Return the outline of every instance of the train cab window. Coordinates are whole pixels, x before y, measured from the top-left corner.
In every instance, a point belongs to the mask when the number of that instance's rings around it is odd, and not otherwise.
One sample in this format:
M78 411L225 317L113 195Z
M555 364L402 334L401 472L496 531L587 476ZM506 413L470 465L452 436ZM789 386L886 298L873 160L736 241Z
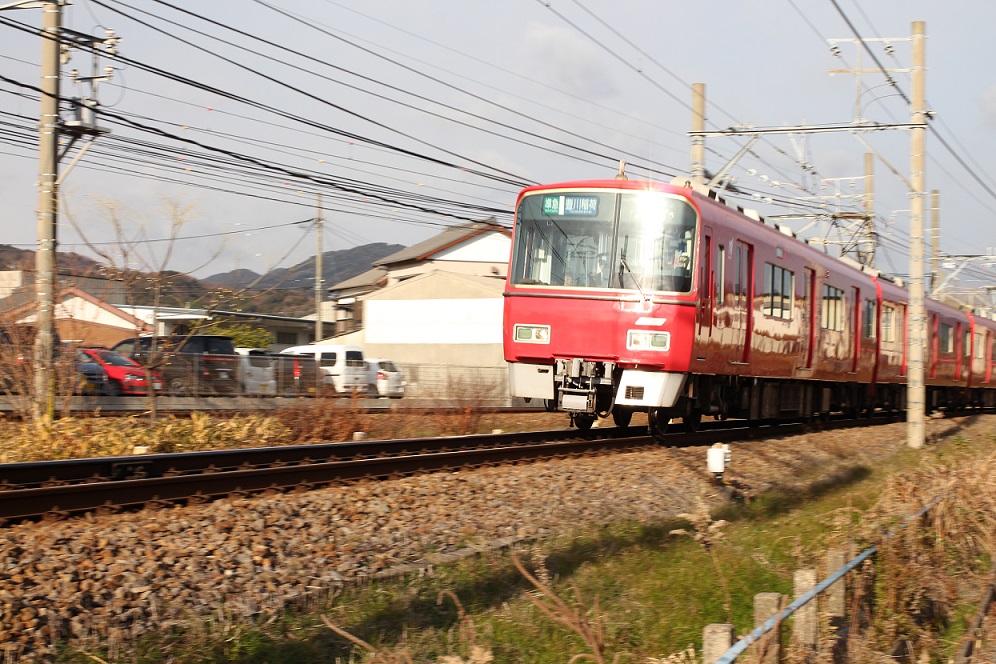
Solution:
M865 299L863 302L861 317L862 333L862 337L866 339L874 339L876 336L875 322L876 314L876 300Z
M622 287L664 291L687 292L691 290L694 271L696 212L683 200L649 192L621 195L618 219L616 250L619 281Z
M844 325L845 300L843 290L825 284L822 288L822 298L821 327L825 329L837 331L844 331Z
M782 267L769 263L765 263L764 274L764 293L763 310L766 315L790 320L792 316L792 311L794 291L794 273Z
M509 279L515 285L543 285L579 288L614 288L690 292L694 273L697 212L684 198L659 192L596 189L583 191L538 191L523 196L516 213L513 251Z

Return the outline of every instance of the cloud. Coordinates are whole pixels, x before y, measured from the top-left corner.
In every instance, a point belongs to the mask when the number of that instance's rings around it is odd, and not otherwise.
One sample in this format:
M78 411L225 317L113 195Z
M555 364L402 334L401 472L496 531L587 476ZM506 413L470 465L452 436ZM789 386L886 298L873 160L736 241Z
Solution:
M980 93L978 104L982 117L982 122L983 126L989 129L996 129L996 85L991 85Z
M531 77L549 84L556 89L563 90L587 99L604 99L614 97L618 90L616 82L609 71L618 69L618 62L606 62L611 56L603 52L572 30L535 24L529 27L525 34L524 55L531 64Z

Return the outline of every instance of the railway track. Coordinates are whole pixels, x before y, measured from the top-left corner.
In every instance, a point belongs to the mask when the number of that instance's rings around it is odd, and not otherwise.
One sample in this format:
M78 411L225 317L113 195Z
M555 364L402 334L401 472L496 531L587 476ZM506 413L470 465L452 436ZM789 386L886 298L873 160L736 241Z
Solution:
M238 412L271 412L294 405L315 403L315 397L202 396L173 397L164 395L157 397L157 408L161 413L186 414L193 412L227 413ZM92 414L130 416L148 411L148 400L141 396L74 396L66 402L60 401L60 411L67 404L65 410L75 415ZM362 397L354 400L348 397L330 397L326 400L341 407L357 407L369 412L394 412L398 410L442 410L464 408L469 404L444 399L411 397L399 400ZM16 416L30 410L30 404L22 397L0 394L0 413ZM484 404L497 410L516 412L538 412L542 410L541 406L509 405L509 399L496 400L492 404Z
M3 465L0 486L0 522L7 524L37 518L61 518L89 512L111 512L130 508L188 502L201 502L228 496L312 488L349 481L403 476L429 472L642 448L656 445L645 427L595 429L586 433L573 430L307 445L39 462ZM782 424L748 427L744 421L707 422L699 432L669 434L666 441L673 446L709 445L714 443L792 435L812 430L813 424ZM837 421L820 425L827 429L895 422L891 416L871 419Z

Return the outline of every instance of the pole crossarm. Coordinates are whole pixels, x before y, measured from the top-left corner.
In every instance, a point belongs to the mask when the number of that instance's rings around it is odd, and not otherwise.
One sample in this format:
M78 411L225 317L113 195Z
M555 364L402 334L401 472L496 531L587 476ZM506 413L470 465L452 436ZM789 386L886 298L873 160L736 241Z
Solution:
M970 264L974 262L987 262L996 263L996 255L970 255L966 256L946 256L945 259L953 259L961 261L959 265L950 273L946 275L945 279L941 283L931 290L930 295L935 296L941 294L950 283Z
M47 2L40 0L19 0L4 5L0 5L0 11L11 9L38 9L42 8L47 4L52 4L52 1ZM71 4L69 0L60 0L56 3L62 5Z
M927 127L927 122L920 123L911 122L907 123L862 123L834 126L807 125L790 127L758 128L730 128L722 130L697 132L693 131L688 132L689 137L697 137L751 136L808 133L824 133L847 132L855 133L888 130L908 130L923 129Z

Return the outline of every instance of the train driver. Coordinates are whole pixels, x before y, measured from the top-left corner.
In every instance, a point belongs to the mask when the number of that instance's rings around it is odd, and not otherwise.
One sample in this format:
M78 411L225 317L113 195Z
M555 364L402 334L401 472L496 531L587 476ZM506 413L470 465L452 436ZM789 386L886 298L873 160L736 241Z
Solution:
M611 275L610 272L608 256L605 253L598 256L596 271L591 275L590 282L591 286L596 287L608 287Z

